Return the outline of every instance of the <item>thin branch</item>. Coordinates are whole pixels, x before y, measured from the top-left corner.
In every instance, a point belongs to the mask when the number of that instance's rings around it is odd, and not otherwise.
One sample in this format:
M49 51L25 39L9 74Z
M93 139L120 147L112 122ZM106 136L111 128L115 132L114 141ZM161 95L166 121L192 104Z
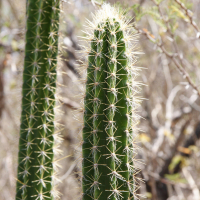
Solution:
M140 33L144 34L147 38L158 46L166 56L172 60L176 67L180 72L183 76L183 78L187 80L189 84L197 93L200 98L200 91L199 91L197 86L195 85L187 72L183 67L184 66L180 65L176 58L178 56L174 53L169 53L164 47L162 40L161 39L161 43L159 43L147 32L143 30L139 29L135 26L134 27L138 32L139 33Z
M93 5L94 6L98 5L96 6L102 6L103 2L101 2L101 3L94 0L89 0Z
M193 13L188 9L187 9L183 3L178 0L175 0L176 3L184 10L187 17L189 18L190 22L190 23L199 34L200 31L196 24L193 20L191 13ZM200 34L198 37L199 39Z

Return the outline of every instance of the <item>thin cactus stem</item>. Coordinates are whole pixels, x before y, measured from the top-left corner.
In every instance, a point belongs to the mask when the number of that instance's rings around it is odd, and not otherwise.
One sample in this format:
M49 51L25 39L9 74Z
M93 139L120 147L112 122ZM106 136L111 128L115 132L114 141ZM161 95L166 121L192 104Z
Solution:
M60 0L27 0L27 27L26 38L25 57L23 77L22 102L22 109L18 158L18 175L16 193L16 199L30 200L33 199L54 199L58 195L54 190L54 178L55 174L54 165L54 154L55 150L54 145L54 136L55 132L54 119L55 95L56 89L56 72L58 49L59 10Z
M133 159L135 152L133 140L137 131L134 127L138 120L138 116L135 113L139 100L133 95L138 92L139 86L134 81L137 74L137 69L133 66L137 58L132 51L137 37L131 27L122 13L108 4L104 4L101 9L94 17L94 22L90 23L93 34L93 38L91 41L91 49L88 55L88 62L86 87L84 120L82 153L83 157L82 166L82 186L83 200L106 200L135 199L134 177L135 169L133 165Z

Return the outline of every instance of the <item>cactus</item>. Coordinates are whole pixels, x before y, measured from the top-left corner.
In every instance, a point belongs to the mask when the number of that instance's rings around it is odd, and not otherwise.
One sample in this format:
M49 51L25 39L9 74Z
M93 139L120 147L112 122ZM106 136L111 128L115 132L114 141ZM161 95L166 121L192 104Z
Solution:
M132 26L127 19L119 9L112 7L108 4L104 4L100 10L93 17L95 22L88 22L93 33L86 37L89 41L90 45L90 49L88 52L86 92L84 99L84 125L82 133L83 140L82 147L82 192L83 200L107 200L105 199L116 200L123 199L125 200L137 198L135 193L137 186L135 176L137 170L133 163L136 153L134 143L135 136L137 131L136 125L138 121L138 117L136 110L140 100L134 95L139 92L140 85L135 79L138 69L134 65L136 58L135 45L137 37Z
M58 49L59 10L60 2L59 0L27 0L27 14L25 56L23 77L22 100L22 107L20 133L18 160L18 172L16 192L16 200L53 199L57 197L58 193L55 189L55 185L54 181L56 173L55 170L56 164L54 158L56 133L54 123L54 113L56 84L56 72Z

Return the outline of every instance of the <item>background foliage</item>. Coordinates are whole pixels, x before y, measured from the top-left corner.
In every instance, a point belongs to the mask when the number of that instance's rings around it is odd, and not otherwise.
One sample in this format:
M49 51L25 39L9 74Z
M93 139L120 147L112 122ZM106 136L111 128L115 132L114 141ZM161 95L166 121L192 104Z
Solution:
M130 19L136 22L135 28L140 34L140 50L145 53L139 59L138 66L145 68L142 72L142 76L137 79L145 84L140 95L144 100L138 112L141 116L139 141L138 146L142 147L139 151L137 165L142 169L137 178L144 180L138 193L145 195L150 199L157 200L171 200L200 199L200 165L198 161L200 156L199 152L200 122L199 114L200 110L200 66L200 33L198 20L200 16L200 0L125 0L118 3L130 13ZM21 102L21 86L24 50L25 20L25 0L0 0L0 130L0 199L12 200L15 195L15 181L17 165L17 158ZM80 94L83 88L82 75L77 60L80 58L76 51L80 49L81 42L76 36L83 36L83 24L85 24L85 17L91 20L91 13L101 5L102 1L92 0L68 0L62 3L63 14L61 21L61 31L63 47L61 55L63 59L61 63L63 73L58 76L63 105L62 109L63 113L61 123L65 124L62 133L64 140L62 145L63 155L60 162L62 167L60 175L62 182L59 186L63 200L72 199L77 200L80 196L80 179L79 175L80 155L80 131L81 127L80 102ZM118 1L112 0L109 3L115 3ZM69 154L70 158L62 158Z

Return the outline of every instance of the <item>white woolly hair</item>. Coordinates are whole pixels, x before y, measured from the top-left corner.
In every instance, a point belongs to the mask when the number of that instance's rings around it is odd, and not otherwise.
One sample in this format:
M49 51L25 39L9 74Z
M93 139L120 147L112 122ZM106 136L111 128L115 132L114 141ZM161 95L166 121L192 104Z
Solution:
M110 4L106 3L104 3L101 8L102 9L100 9L93 14L92 13L93 23L90 22L90 25L93 25L93 28L96 28L100 22L108 20L112 22L113 19L120 23L121 28L123 29L124 26L127 25L126 18L123 13L124 12L120 11L120 8L115 6L111 6Z

